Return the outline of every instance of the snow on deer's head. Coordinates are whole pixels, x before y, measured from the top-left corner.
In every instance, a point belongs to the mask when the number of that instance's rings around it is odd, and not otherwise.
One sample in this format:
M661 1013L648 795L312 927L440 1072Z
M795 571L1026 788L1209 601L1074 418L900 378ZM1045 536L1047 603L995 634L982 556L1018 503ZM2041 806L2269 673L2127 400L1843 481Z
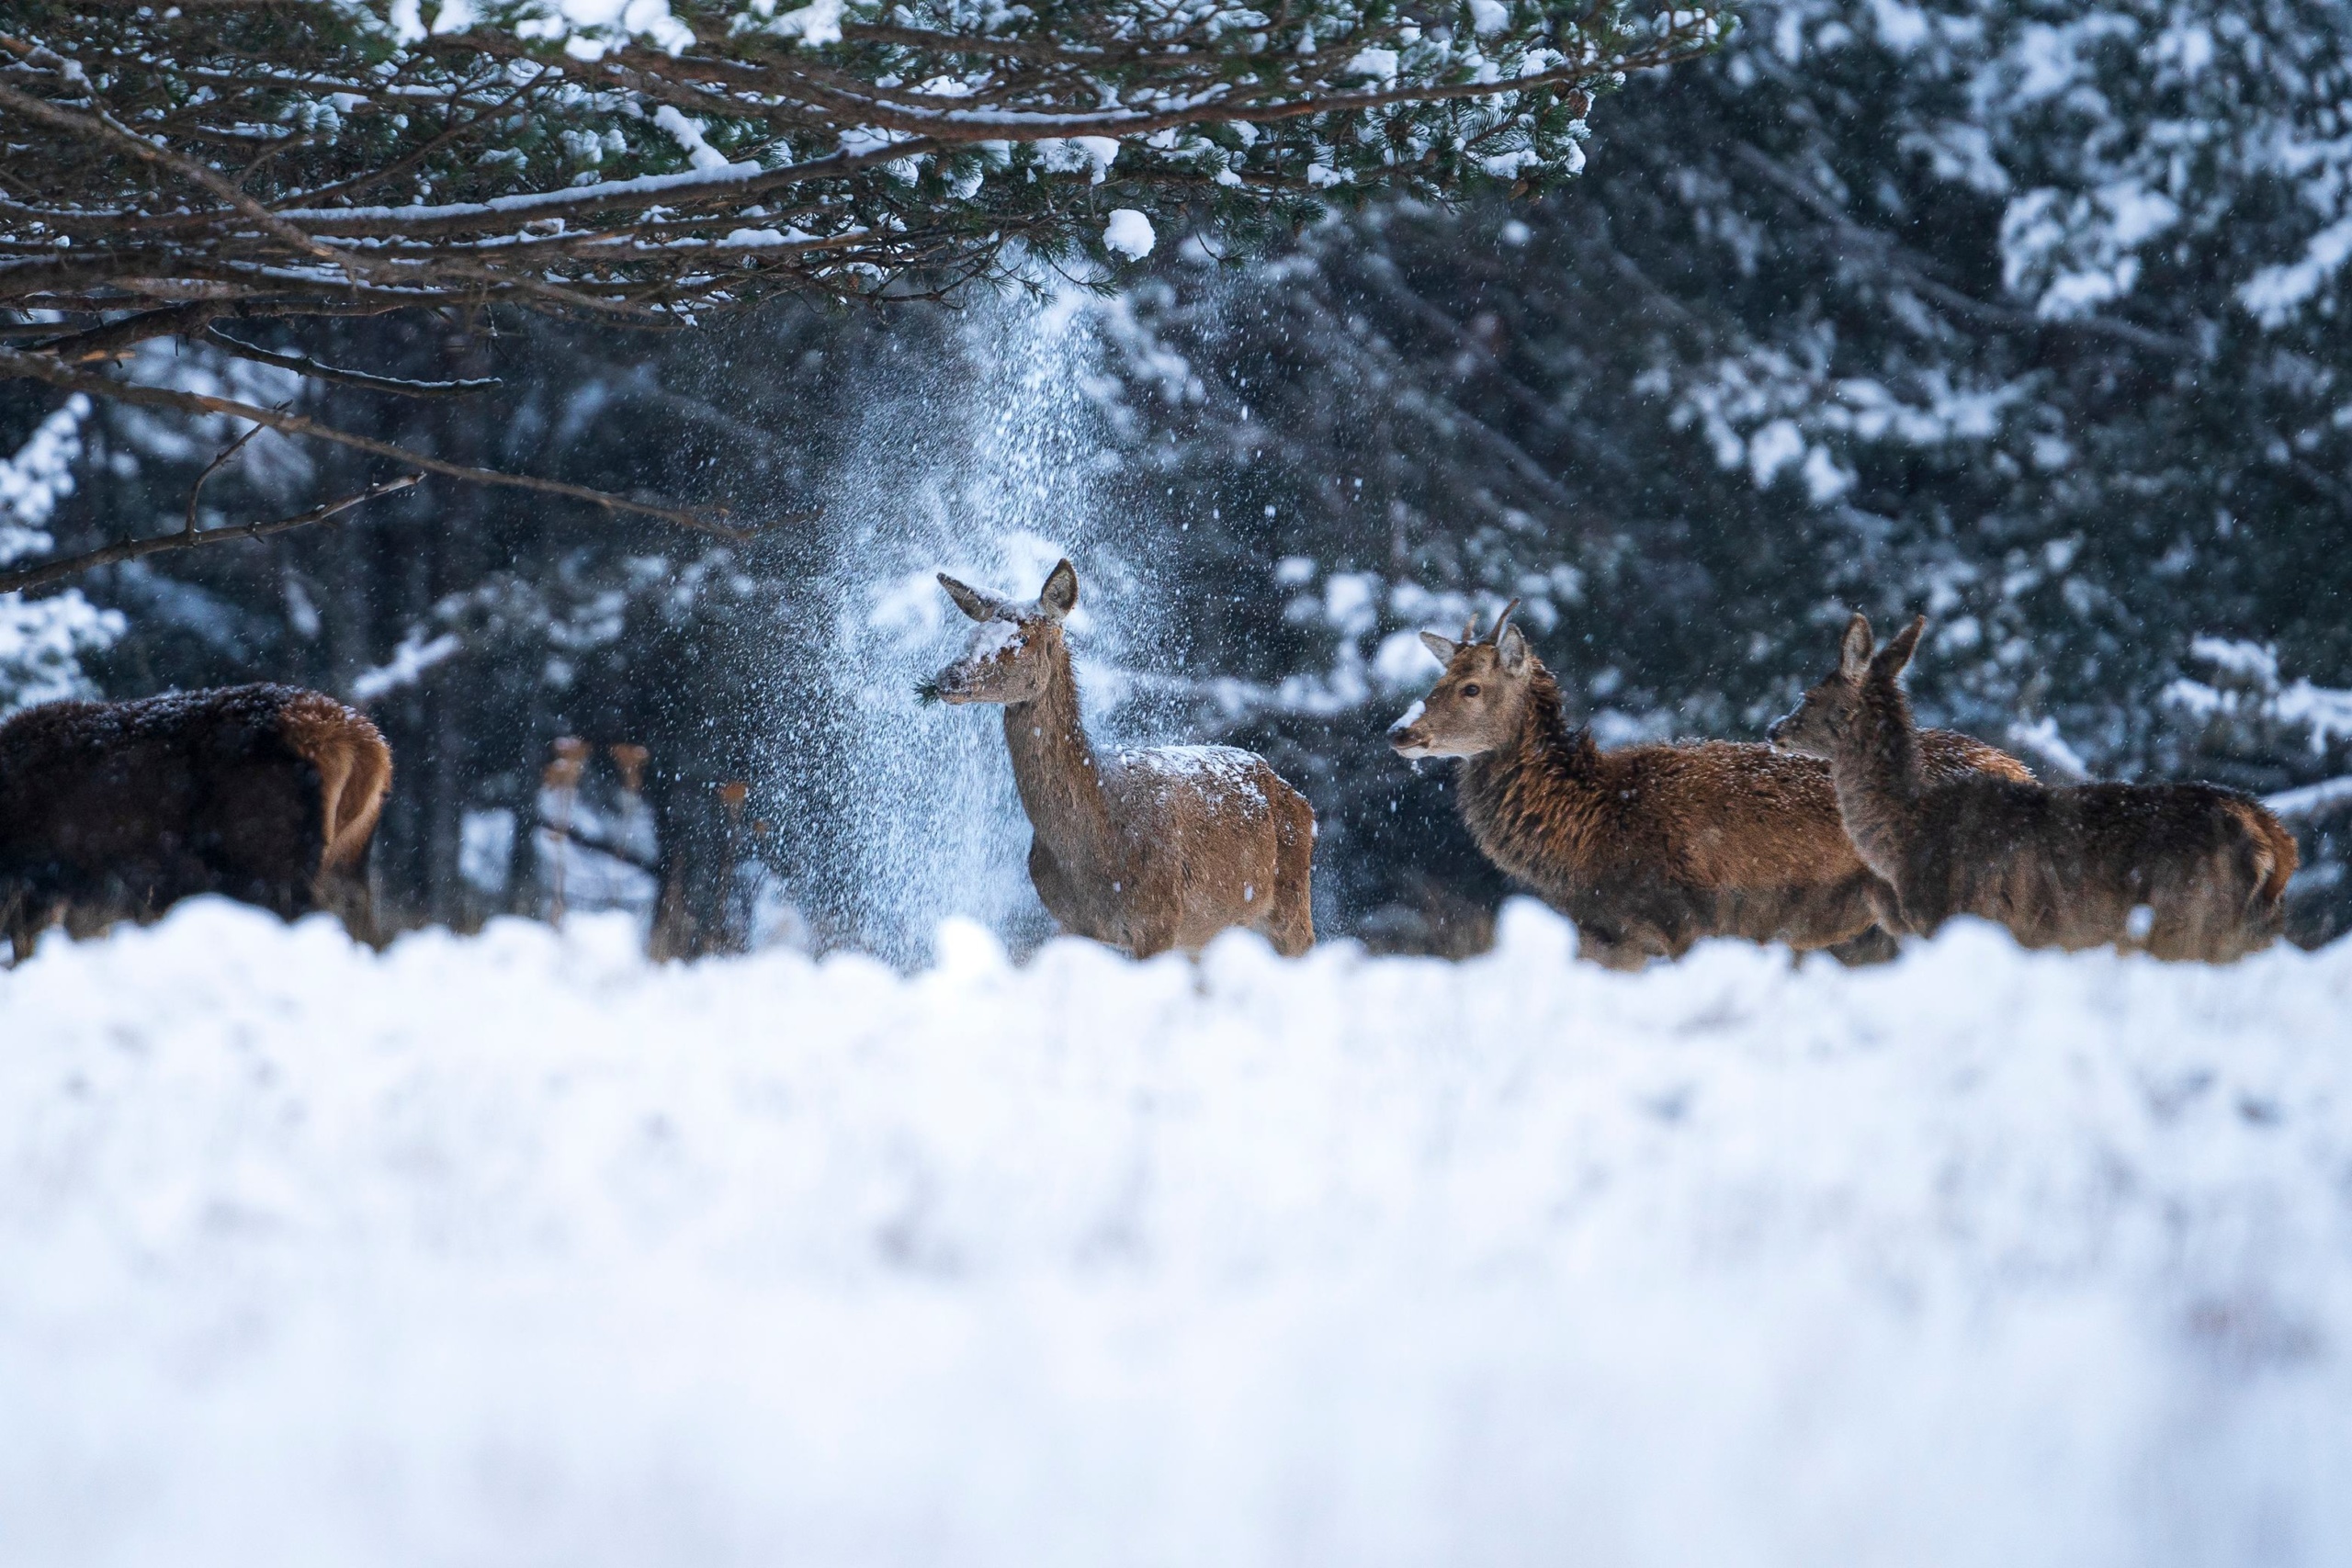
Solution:
M1768 727L1767 737L1776 750L1824 760L1831 760L1860 705L1866 683L1874 678L1893 682L1909 662L1927 623L1921 615L1874 654L1873 632L1866 617L1858 613L1852 615L1841 637L1838 667L1806 692L1797 707Z
M1423 644L1447 666L1435 687L1391 727L1388 733L1393 750L1405 757L1474 757L1509 745L1517 731L1536 664L1522 632L1510 620L1520 601L1513 599L1484 638L1476 637L1476 616L1465 626L1460 643L1427 630L1420 634Z
M952 704L983 703L1015 704L1032 701L1043 694L1063 649L1063 622L1078 602L1078 579L1069 560L1062 559L1048 575L1035 601L1024 604L1005 600L942 573L937 580L959 608L977 624L964 655L917 689L924 698Z

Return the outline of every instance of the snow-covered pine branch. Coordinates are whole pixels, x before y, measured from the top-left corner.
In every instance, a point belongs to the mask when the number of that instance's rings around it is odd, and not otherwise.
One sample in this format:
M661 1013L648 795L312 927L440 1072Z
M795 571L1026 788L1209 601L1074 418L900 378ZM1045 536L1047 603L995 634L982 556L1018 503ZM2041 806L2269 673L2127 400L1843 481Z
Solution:
M873 0L673 0L618 6L579 0L300 0L136 9L98 0L28 0L0 32L0 136L8 145L0 198L0 307L89 314L218 305L220 315L286 315L491 302L657 322L788 292L854 299L933 293L1002 269L1012 246L1061 260L1137 254L1146 223L1207 222L1232 233L1291 227L1325 204L1380 188L1443 198L1481 183L1539 183L1576 173L1591 98L1627 73L1703 51L1723 29L1720 4L1674 9L1609 0L1577 16L1523 0L1408 8L1376 0L1316 0L1261 11L1213 0L1073 0L1012 7L953 0L885 6Z

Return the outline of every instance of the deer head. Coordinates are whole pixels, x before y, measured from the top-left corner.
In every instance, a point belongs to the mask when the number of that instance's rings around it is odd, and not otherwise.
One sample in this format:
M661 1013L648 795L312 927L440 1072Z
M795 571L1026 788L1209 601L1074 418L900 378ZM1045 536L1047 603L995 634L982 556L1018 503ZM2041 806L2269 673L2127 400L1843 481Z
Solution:
M1400 755L1410 757L1474 757L1509 745L1517 731L1535 663L1522 632L1510 621L1520 602L1513 598L1484 638L1476 637L1476 615L1465 626L1459 643L1429 630L1420 634L1423 643L1447 668L1427 698L1414 704L1388 730L1391 745Z
M1832 759L1860 706L1866 682L1875 677L1892 682L1909 662L1927 623L1920 615L1875 654L1872 630L1866 617L1858 613L1852 615L1841 637L1838 666L1806 693L1796 708L1770 725L1767 737L1777 750L1825 760Z
M978 625L964 655L917 690L925 698L953 704L980 703L1016 704L1033 701L1043 694L1063 649L1063 622L1078 602L1078 580L1071 563L1064 558L1053 568L1035 600L1023 604L1006 600L941 573L938 580L956 604Z

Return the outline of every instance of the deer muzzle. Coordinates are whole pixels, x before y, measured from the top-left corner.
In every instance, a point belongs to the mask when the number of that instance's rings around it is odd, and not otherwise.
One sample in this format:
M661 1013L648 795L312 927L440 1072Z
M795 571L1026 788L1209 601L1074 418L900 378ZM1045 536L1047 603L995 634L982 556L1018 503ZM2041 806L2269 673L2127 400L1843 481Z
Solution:
M1400 755L1411 758L1432 756L1430 739L1421 723L1425 711L1424 705L1417 701L1396 721L1390 726L1386 733L1391 748Z
M928 700L952 705L959 705L971 701L967 674L960 665L950 665L918 688L919 694Z

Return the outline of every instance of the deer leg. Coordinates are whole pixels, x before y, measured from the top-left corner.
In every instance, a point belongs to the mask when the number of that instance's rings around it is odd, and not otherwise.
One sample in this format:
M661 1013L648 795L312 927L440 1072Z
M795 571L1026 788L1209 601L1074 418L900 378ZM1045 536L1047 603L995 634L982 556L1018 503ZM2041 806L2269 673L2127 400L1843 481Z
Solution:
M1638 972L1645 966L1651 955L1635 938L1593 924L1577 922L1578 955L1603 967L1623 972Z
M375 918L373 891L364 867L338 866L324 871L316 885L314 906L335 916L353 941L379 949L384 944Z
M5 929L9 940L11 953L10 966L22 964L33 956L40 931L47 922L45 915L29 894L19 891L0 903L0 929Z
M1865 895L1876 927L1892 940L1911 930L1904 917L1899 899L1893 886L1872 874Z
M1864 966L1891 962L1899 956L1900 950L1898 938L1885 925L1873 925L1857 935L1823 949L1840 964L1850 967Z
M1027 862L1033 886L1046 909L1064 930L1073 934L1100 937L1101 933L1087 929L1080 920L1066 878L1042 840L1033 838Z
M1287 801L1276 829L1276 875L1271 916L1265 931L1278 953L1289 957L1300 956L1315 944L1312 911L1311 863L1315 835L1313 813L1301 799Z
M1153 957L1177 947L1177 933L1172 924L1161 924L1131 926L1125 931L1125 941L1117 944L1131 957L1139 961ZM1197 956L1197 948L1193 953Z

